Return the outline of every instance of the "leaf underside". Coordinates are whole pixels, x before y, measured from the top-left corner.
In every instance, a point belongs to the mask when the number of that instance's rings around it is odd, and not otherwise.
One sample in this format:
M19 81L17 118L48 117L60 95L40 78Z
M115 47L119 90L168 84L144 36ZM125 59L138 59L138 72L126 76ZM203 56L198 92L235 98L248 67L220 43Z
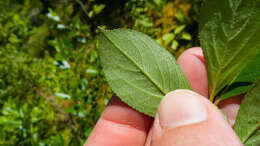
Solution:
M101 29L101 34L99 37L99 53L104 72L109 84L117 95L123 101L135 109L143 113L151 116L155 116L156 111L163 96L169 92L176 89L190 89L189 85L181 70L172 56L162 47L149 37L147 35L131 30L124 29L106 30Z
M216 95L226 87L229 86L248 63L257 53L260 49L260 0L205 0L201 9L201 16L199 29L200 35L200 39L207 68L210 91L210 99L213 100Z
M259 146L260 144L260 109L259 111L260 103L260 77L257 82L253 85L252 89L248 92L244 98L239 110L236 121L234 127L234 129L237 134L238 135L245 146Z

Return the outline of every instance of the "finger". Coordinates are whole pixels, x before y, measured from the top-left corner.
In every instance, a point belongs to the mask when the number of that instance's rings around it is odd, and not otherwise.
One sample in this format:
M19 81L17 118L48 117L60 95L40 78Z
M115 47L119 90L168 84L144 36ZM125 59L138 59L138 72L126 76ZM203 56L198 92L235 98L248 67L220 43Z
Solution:
M105 109L85 144L85 146L140 146L144 146L147 136L148 131L152 122L152 118L151 118L136 111L125 104L117 98L113 97L109 104Z
M159 122L154 122L154 124L159 124L152 127L159 127L162 129L158 132L161 134L156 134L158 133L157 129L153 128L151 136L150 146L166 146L170 145L179 146L191 146L189 145L197 146L222 146L231 145L238 146L242 146L241 142L227 122L217 108L210 102L197 93L187 90L176 90L171 92L164 97L161 103L156 117Z
M178 62L180 66L188 80L191 86L192 90L206 97L208 97L209 93L208 92L208 87L207 72L204 60L202 49L199 47L195 47L187 50L182 53L178 59ZM231 98L230 98L223 101L219 104L224 113L230 121L230 123L233 127L236 117L241 101L241 96L236 96Z
M239 96L235 96L224 100L219 103L219 107L227 117L228 118L231 125L234 126L234 125L236 118L241 102L243 95L237 95Z
M182 53L177 60L184 74L187 78L192 90L206 97L208 97L208 86L207 71L205 66L203 54L201 48L197 47L195 47L187 50Z

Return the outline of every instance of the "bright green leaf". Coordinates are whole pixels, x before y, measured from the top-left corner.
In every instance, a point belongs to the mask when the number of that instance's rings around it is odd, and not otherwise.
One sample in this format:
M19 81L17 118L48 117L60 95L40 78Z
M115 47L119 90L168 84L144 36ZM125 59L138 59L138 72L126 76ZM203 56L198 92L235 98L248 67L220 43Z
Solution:
M190 34L185 32L183 34L182 32L181 39L187 40L191 40L192 38Z
M240 72L247 64L257 53L260 47L260 0L205 0L203 5L201 9L200 24L200 39L207 68L210 90L210 99L212 100L222 89L231 84L233 80L237 77Z
M240 107L235 124L234 128L237 134L238 135L245 146L259 146L260 142L260 109L259 111L260 103L260 77L256 83L255 83L253 87L246 95Z
M157 39L156 42L161 45L163 44L163 42L161 38L159 39Z
M166 33L168 34L165 34L162 38L166 45L167 45L175 38L175 34L171 33Z
M186 26L184 25L180 25L182 26L178 26L174 31L175 34L178 34L184 30Z
M154 117L157 109L157 108L163 96L169 92L180 88L185 89L189 88L187 80L173 57L167 51L148 36L135 31L123 29L117 29L115 30L101 30L101 34L99 37L99 52L105 75L114 92L125 102L139 111Z
M77 111L73 108L75 107L68 107L70 108L65 108L64 111L65 113L69 113L73 115L76 115L77 113Z
M105 7L107 5L101 4L97 5L94 5L93 11L94 9L95 14L99 14L101 11L102 13L102 11Z
M51 9L49 7L49 14L48 12L47 17L57 22L61 21L60 20L60 17L58 16L56 12L55 12Z
M89 136L93 129L94 128L88 128L90 129L86 129L88 130L84 132L84 134L87 138Z
M91 76L94 76L98 74L98 71L96 69L90 68L86 70L86 73Z
M71 99L71 96L67 94L64 93L56 92L55 95L60 98L63 99Z
M171 45L171 47L174 51L175 50L177 49L179 44L178 45L178 41L174 40Z

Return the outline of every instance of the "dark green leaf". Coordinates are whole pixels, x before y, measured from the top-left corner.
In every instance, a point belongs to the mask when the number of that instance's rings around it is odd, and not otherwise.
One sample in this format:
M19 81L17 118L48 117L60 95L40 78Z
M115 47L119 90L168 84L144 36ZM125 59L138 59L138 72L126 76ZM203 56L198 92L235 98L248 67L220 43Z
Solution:
M260 142L260 109L259 111L260 103L260 78L259 78L252 88L246 95L240 107L235 124L234 128L237 134L245 145L246 146L259 146Z
M189 87L187 80L181 71L174 58L162 47L149 37L141 33L135 31L123 29L110 30L101 30L101 34L99 38L99 52L104 71L109 84L111 85L115 93L125 102L139 111L149 115L154 116L161 99L164 95L173 90L181 88L184 89Z
M250 61L248 65L243 69L235 80L231 85L229 88L229 89L225 94L221 96L220 101L229 97L241 94L246 92L251 88L253 83L257 80L260 75L260 52L259 52L254 59Z
M200 24L200 38L203 51L207 67L210 90L210 98L211 100L225 87L231 84L241 71L256 54L260 47L260 0L205 0L203 5L201 9Z

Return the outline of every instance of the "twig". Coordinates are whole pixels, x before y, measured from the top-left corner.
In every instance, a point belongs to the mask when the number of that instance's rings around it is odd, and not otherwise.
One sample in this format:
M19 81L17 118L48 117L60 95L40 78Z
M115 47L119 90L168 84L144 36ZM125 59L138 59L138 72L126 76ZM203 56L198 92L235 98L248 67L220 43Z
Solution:
M87 22L88 23L93 27L94 27L95 31L97 28L97 24L93 21L92 20L89 16L89 15L84 5L81 1L82 0L76 0L77 3L81 8L84 13L82 14L84 14L84 18Z
M42 91L35 87L31 84L29 82L29 86L31 86L37 93L38 94L42 97L53 107L54 107L55 110L64 117L65 120L63 121L69 121L70 125L70 127L74 130L76 129L74 125L73 126L73 122L68 114L65 113L63 108L58 104L57 104L55 100L56 98L57 97L51 94L50 96L45 95Z

